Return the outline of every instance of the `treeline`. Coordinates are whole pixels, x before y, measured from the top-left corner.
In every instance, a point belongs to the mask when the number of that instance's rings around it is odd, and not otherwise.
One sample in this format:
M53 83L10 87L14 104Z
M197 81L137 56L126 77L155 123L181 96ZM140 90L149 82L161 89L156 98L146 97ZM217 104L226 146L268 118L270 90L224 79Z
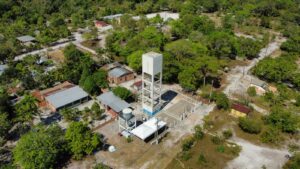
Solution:
M107 37L107 51L109 55L121 57L131 67L140 73L141 69L141 55L149 51L156 51L164 54L164 68L163 81L172 83L179 82L182 87L188 91L195 91L201 84L205 85L209 80L209 84L213 79L217 84L220 73L230 60L234 60L238 57L252 59L257 57L260 50L267 42L266 38L259 39L255 40L250 38L236 37L231 29L224 27L216 27L214 22L205 16L197 16L190 14L185 14L178 20L171 21L164 23L162 19L158 17L148 20L144 18L137 21L133 20L130 16L126 15L122 17L120 23L112 34Z

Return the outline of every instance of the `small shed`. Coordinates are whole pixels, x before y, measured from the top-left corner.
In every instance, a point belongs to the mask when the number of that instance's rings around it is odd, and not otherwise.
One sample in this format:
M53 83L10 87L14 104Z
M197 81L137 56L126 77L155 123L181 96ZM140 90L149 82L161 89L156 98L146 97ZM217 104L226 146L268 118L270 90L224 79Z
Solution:
M231 108L231 112L230 114L235 117L246 117L251 111L251 109L247 106L237 103L233 103L235 104L232 104Z
M256 91L257 94L259 95L263 95L268 89L268 84L265 82L257 78L252 78L251 80L250 87L254 87Z

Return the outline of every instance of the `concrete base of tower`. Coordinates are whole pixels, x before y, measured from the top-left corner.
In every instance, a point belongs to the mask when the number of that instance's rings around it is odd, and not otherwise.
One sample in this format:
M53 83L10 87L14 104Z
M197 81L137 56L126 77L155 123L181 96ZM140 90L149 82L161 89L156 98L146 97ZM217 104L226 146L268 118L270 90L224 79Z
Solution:
M161 110L159 109L153 112L149 111L145 109L143 109L143 112L149 116L153 116L159 112Z

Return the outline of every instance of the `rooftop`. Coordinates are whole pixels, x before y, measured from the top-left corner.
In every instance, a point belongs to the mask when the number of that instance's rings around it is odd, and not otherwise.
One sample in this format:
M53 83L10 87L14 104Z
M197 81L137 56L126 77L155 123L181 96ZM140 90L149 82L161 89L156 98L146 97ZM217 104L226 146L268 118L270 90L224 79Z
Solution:
M121 77L127 74L131 73L132 72L124 68L120 67L117 67L113 69L108 72L108 76L111 77L118 77L116 78Z
M95 21L95 25L98 26L104 27L109 25L105 22L103 21L102 21Z
M84 98L88 97L88 95L83 89L78 86L74 86L74 87L69 88L65 90L60 91L54 94L47 96L46 99L49 103L57 109L74 102Z
M161 57L162 55L162 54L154 52L150 51L152 52L149 52L142 55L155 58L157 57Z
M117 67L122 67L122 66L119 62L115 62L113 63L107 64L103 66L102 65L102 69L106 70L107 71L108 71Z
M157 122L158 119L154 117L150 119L144 123L140 125L131 131L131 133L143 140L147 139L149 137L157 131L166 126L166 122L162 121L159 121Z
M251 84L262 87L265 87L267 85L266 82L263 81L257 78L252 78L251 80Z
M130 104L125 101L114 95L112 91L104 93L97 97L98 100L103 104L108 106L114 110L116 112L120 112L124 109L130 107Z
M18 40L24 43L25 42L30 42L36 40L35 38L29 35L27 35L23 36L17 37Z
M251 109L248 107L244 105L235 103L236 104L232 104L232 109L236 110L243 113L248 114L251 112Z
M116 14L112 15L104 16L103 19L107 19L111 20L116 18L120 18L123 14Z

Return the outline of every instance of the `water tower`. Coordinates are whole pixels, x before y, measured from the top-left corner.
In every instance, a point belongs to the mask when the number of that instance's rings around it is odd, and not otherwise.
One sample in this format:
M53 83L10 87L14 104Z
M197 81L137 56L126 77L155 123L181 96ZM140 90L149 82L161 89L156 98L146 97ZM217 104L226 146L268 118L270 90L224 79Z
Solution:
M155 115L159 110L160 112L161 104L161 96L162 74L162 68L163 58L162 54L157 53L153 52L148 52L150 53L143 54L142 59L142 90L142 104L143 110L147 115L151 116Z

